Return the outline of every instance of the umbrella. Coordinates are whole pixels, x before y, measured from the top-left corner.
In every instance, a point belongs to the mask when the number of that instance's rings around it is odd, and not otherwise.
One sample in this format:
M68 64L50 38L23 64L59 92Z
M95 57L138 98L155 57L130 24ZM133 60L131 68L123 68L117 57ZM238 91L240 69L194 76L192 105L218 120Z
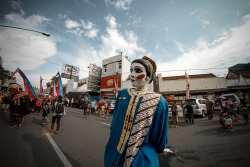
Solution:
M223 99L227 99L223 96L217 96L213 97L214 100Z
M22 97L28 95L27 92L23 92L19 94L18 94L13 97L11 101L13 101Z

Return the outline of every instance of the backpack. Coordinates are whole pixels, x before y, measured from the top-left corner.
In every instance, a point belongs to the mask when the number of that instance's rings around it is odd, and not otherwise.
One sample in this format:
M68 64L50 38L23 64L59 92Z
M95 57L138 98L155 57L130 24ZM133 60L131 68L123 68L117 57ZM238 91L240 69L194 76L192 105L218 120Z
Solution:
M64 103L62 102L57 104L55 112L59 114L59 113L63 113L64 111Z

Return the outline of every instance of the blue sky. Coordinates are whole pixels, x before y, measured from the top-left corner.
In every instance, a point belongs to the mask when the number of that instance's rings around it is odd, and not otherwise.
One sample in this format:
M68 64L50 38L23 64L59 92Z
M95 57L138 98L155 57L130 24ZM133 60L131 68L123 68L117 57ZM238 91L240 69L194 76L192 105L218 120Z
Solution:
M177 0L173 1L167 0L119 0L115 1L111 0L25 0L19 1L1 0L0 5L0 24L30 29L50 33L51 37L46 37L38 33L26 31L4 28L0 27L0 53L4 62L4 68L14 71L18 66L27 76L33 85L39 86L39 79L41 75L45 79L44 83L48 82L53 75L62 70L62 64L70 64L80 67L80 78L88 76L88 64L94 63L101 67L103 59L117 55L119 51L123 51L132 60L146 55L155 60L158 66L158 70L163 76L184 75L184 70L187 70L188 74L194 74L213 73L219 76L225 76L227 73L227 68L238 63L250 63L250 0ZM19 77L18 82L22 83ZM63 83L67 83L64 78Z

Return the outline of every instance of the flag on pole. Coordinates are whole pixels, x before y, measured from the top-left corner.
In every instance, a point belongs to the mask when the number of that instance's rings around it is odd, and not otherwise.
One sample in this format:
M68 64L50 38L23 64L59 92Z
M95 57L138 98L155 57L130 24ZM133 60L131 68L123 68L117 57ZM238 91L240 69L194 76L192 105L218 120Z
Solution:
M22 69L17 68L15 72L13 73L12 77L18 72L22 78L23 79L25 91L27 92L29 96L32 101L38 98L35 92L28 79L25 75L21 70Z
M43 77L40 76L40 95L43 95L43 89L42 84L42 80L45 80L41 78Z
M118 94L118 84L116 83L116 79L114 77L114 81L115 87L114 92L117 98Z
M58 96L62 96L63 98L63 88L61 78L59 71L56 76L58 75L58 81L57 94Z
M189 94L190 90L190 78L187 73L185 70L185 72L186 86L186 91L187 89L186 95L186 99L189 99L190 97L190 92Z
M57 95L55 84L55 81L52 81L53 87L52 95L52 99L56 99Z

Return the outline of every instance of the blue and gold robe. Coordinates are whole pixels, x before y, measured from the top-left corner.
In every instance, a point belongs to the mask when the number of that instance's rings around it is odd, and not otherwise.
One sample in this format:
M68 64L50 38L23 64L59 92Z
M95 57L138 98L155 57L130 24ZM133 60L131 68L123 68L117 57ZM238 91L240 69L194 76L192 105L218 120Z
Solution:
M160 95L153 92L148 92L136 95L132 93L130 89L123 89L119 94L116 100L113 118L112 123L110 129L110 137L108 142L106 146L104 159L105 167L120 166L133 166L138 167L159 166L159 161L158 157L157 152L162 152L166 146L168 139L168 106L167 102L164 97Z

